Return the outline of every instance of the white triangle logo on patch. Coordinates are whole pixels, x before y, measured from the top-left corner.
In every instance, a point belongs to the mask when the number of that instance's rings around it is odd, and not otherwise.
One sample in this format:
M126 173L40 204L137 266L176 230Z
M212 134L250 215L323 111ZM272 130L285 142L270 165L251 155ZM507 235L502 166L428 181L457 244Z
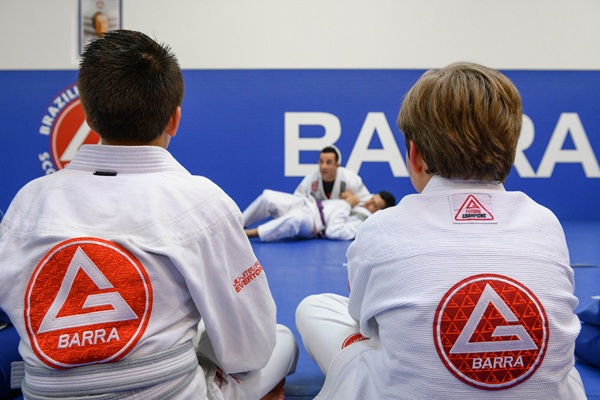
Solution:
M469 194L455 194L451 195L451 199L453 216L453 222L458 223L462 223L466 222L473 223L473 222L496 223L496 222L493 212L493 206L491 194L487 193Z
M78 271L82 270L94 283L100 289L110 289L114 287L82 249L78 246L68 267L56 297L44 317L37 332L38 334L61 329L77 327L101 323L131 320L139 318L123 298L118 291L89 295L83 304L83 308L103 306L109 306L113 309L61 317L57 317L64 304L73 285Z
M468 321L451 349L449 353L454 354L496 352L526 350L537 350L538 348L522 324L515 324L519 320L502 299L488 283L485 287ZM489 304L493 305L506 321L513 324L507 325L496 326L492 334L492 338L509 337L516 337L519 339L511 339L482 342L471 342L470 340L478 326Z

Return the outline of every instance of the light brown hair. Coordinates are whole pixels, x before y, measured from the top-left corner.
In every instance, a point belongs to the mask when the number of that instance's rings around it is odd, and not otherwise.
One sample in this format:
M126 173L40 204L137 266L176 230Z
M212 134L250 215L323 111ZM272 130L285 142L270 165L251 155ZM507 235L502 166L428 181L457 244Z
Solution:
M522 122L522 105L519 93L513 83L504 75L498 71L478 64L462 62L452 64L438 70L431 70L422 75L404 98L397 121L399 129L404 133L407 151L411 140L415 143L428 167L426 172L448 178L473 179L504 182L513 164Z

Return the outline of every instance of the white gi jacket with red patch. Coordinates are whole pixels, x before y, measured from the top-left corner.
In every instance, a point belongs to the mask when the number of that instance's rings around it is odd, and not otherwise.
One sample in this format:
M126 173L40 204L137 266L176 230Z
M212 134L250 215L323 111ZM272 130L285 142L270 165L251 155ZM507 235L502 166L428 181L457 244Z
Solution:
M541 399L586 399L581 379L574 366L574 343L580 329L578 318L573 312L579 302L574 294L574 280L563 230L554 214L520 192L507 192L501 184L447 180L434 176L420 195L406 195L397 206L379 212L365 221L347 253L350 286L349 313L360 324L360 333L371 339L350 345L337 354L329 368L325 384L317 399L424 399Z
M204 177L192 176L165 149L154 146L120 146L84 145L65 169L30 182L16 195L0 226L0 307L6 311L21 336L20 353L28 364L42 368L59 369L98 363L109 365L114 361L134 359L155 354L191 341L202 318L215 352L216 360L226 374L259 369L266 365L274 348L276 334L275 305L265 276L242 229L242 216L234 202L216 185ZM196 375L180 397L204 398L207 391L202 369L197 367ZM159 389L178 382L166 376ZM141 377L129 374L132 383ZM102 380L102 371L94 379Z

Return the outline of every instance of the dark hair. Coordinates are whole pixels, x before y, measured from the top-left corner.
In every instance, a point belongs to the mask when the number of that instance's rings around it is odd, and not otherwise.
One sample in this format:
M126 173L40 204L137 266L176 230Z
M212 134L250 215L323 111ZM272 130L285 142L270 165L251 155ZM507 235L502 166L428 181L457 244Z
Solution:
M379 191L377 194L384 200L385 204L384 209L390 207L392 207L396 205L396 200L395 198L390 192L386 191Z
M509 173L515 158L517 144L522 122L522 107L520 95L513 83L504 75L498 71L478 64L462 62L453 64L438 70L429 70L419 79L404 98L398 118L398 126L403 133L408 152L410 149L410 140L415 143L428 167L426 172L448 178L471 179L503 182Z
M339 163L340 161L340 157L341 155L339 151L336 147L332 146L327 146L320 151L320 153L332 153L335 155L335 159L336 163Z
M147 143L161 135L183 98L184 85L181 71L178 62L168 46L159 44L143 33L126 30L116 30L107 32L99 38L86 46L79 68L78 87L81 101L89 125L104 139L118 143Z

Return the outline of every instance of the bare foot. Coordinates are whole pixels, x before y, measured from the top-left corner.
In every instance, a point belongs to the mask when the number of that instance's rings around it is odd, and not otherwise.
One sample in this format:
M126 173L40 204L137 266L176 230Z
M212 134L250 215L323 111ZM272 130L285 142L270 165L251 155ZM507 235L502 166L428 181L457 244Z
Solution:
M252 228L254 229L246 229L244 230L246 234L249 238L258 237L258 229L256 228Z

